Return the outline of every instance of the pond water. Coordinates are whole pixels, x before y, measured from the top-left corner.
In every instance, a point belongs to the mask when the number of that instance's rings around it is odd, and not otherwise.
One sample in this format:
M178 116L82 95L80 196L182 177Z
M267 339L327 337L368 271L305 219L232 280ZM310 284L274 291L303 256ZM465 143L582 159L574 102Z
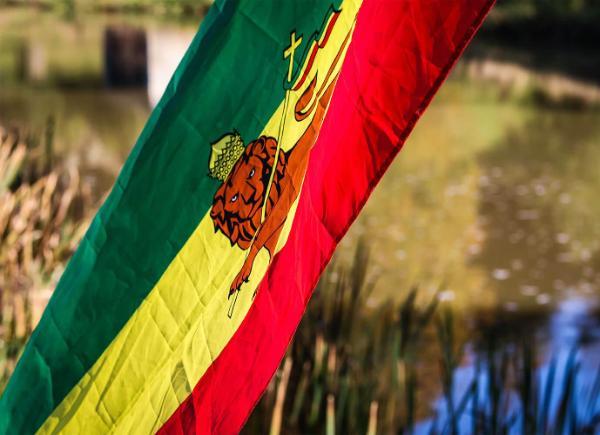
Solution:
M499 305L508 312L536 309L552 309L566 299L585 298L590 300L590 308L595 305L600 284L600 225L596 217L599 211L595 198L600 191L600 114L596 111L577 111L526 106L514 101L504 101L490 96L490 85L457 79L448 82L427 112L368 204L346 242L365 234L372 240L374 262L381 267L381 298L415 282L434 289L444 281L443 297L463 306L482 308Z
M547 343L557 347L569 345L575 337L589 344L585 359L592 365L600 363L599 339L600 279L600 110L592 108L540 104L531 99L513 97L504 84L471 76L463 64L442 88L336 253L342 263L358 239L366 239L371 249L371 270L378 280L369 304L375 306L389 299L401 300L412 285L419 284L424 296L438 292L477 327L490 313L526 324L532 319L546 331ZM100 198L111 185L173 69L194 34L197 24L115 15L63 16L31 9L0 9L0 125L16 125L41 136L50 119L55 131L54 151L80 167Z

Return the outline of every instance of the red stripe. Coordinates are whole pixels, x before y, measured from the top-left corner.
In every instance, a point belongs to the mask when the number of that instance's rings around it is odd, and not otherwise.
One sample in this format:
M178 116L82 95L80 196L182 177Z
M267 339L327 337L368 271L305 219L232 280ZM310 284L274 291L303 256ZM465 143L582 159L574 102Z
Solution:
M187 398L162 429L162 433L186 434L190 433L223 434L238 432L277 368L293 335L320 274L329 260L336 245L358 213L372 190L397 153L416 122L492 5L494 0L365 0L359 15L356 29L321 134L311 154L309 168L288 242L275 258L260 286L255 300L239 329Z

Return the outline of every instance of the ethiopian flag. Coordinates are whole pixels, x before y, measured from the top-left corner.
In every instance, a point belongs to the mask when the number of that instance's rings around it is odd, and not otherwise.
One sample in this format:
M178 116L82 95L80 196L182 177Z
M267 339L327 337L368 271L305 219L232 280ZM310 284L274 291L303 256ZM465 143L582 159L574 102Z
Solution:
M234 433L239 431L275 371L307 305L311 292L334 250L493 3L489 0L222 0L213 5L127 161L112 190L70 262L0 401L0 434L55 433Z

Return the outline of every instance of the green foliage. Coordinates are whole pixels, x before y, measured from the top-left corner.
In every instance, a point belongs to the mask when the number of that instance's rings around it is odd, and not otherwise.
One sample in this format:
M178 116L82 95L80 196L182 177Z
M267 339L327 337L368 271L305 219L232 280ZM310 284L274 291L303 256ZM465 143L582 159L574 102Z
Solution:
M595 0L504 0L498 2L498 8L502 10L510 10L531 11L536 15L548 17L555 17L572 15L595 14L600 13L600 4Z
M528 49L529 55L534 56L538 53L543 57L562 56L563 69L571 73L577 73L577 69L567 65L573 51L589 52L587 61L590 65L590 72L585 74L587 78L596 81L597 42L600 35L600 3L596 0L499 0L486 23L483 24L478 40L513 48L520 47ZM560 59L556 61L561 66Z
M37 0L34 5L58 10L63 12L67 17L78 10L91 10L112 12L151 13L160 13L188 15L190 14L203 15L208 7L213 3L213 0L96 0L60 0L56 1L48 0ZM34 3L28 0L0 0L0 5L23 6L28 6Z

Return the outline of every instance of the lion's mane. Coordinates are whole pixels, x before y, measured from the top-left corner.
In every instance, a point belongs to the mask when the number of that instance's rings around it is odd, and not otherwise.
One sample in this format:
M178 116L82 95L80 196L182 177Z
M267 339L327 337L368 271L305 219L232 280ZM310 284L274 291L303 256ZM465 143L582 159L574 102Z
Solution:
M214 223L215 231L220 231L229 238L232 246L236 244L242 249L248 249L260 225L263 204L265 204L265 194L273 166L278 143L275 138L262 136L256 140L248 144L226 179L217 191L214 197L213 204L210 214ZM251 183L256 193L252 198L251 203L243 203L243 213L237 212L231 212L226 209L226 201L227 189L243 188L242 183ZM279 199L287 161L287 154L280 150L276 171L266 204L266 216ZM261 164L258 171L260 176L255 177L251 180L241 175L248 166L252 157L257 157ZM252 159L254 163L258 159Z

